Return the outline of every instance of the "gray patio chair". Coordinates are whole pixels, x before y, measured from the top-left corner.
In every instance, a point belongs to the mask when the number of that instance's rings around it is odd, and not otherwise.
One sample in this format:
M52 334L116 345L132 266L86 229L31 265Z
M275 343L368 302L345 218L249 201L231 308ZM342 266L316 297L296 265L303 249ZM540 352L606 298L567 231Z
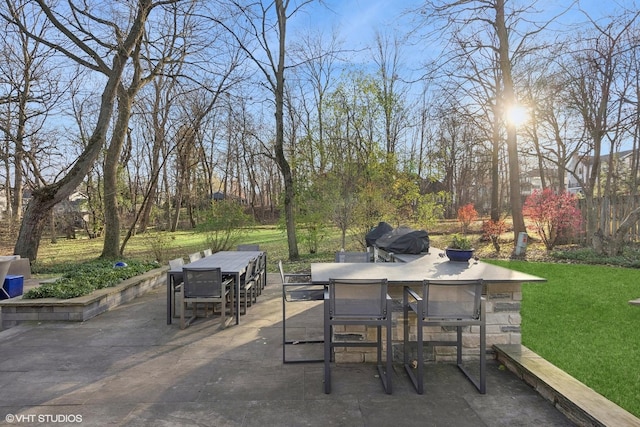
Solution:
M177 317L176 308L176 295L180 293L180 289L182 285L183 281L183 273L172 273L171 294L171 302L173 310L172 314L174 318ZM169 261L169 266L170 270L177 270L181 269L184 264L184 258L177 258Z
M257 260L257 273L256 287L257 295L261 295L262 291L266 285L266 253ZM241 244L237 246L237 251L260 251L260 248L258 244Z
M256 289L257 285L256 268L256 259L250 260L245 273L241 275L240 279L239 294L236 298L240 298L240 302L244 307L244 311L240 314L246 314L248 307L253 305L257 300L257 294Z
M404 366L418 394L422 394L424 390L424 363L423 348L426 343L436 346L457 346L457 365L460 369L483 395L486 391L486 333L485 312L482 298L483 280L458 281L434 280L427 280L422 284L421 295L406 285L403 292L404 354ZM477 327L479 334L480 345L479 364L479 378L473 376L462 364L462 335L463 327L473 331L472 327ZM424 326L456 327L456 341L424 341ZM415 312L417 319L417 365L415 372L409 361L409 327L408 320L409 312Z
M189 262L193 262L198 260L202 258L202 254L200 252L196 252L196 253L189 254Z
M266 253L262 252L264 253L258 257L256 265L257 287L257 294L260 295L262 294L262 290L265 288L267 279Z
M240 251L259 251L259 245L257 244L242 244L237 246L237 250Z
M323 358L300 359L302 358L293 359L287 357L287 346L293 345L314 344L320 344L324 343L324 339L291 339L287 333L287 319L286 308L288 303L297 302L322 301L324 298L324 286L311 284L311 275L307 273L285 273L283 269L282 261L278 261L278 265L282 284L282 317L283 339L283 363L309 363L324 362ZM321 325L322 320L319 317L316 324Z
M347 252L341 251L335 253L335 262L342 263L354 263L371 262L371 254L368 252Z
M331 364L334 347L377 347L377 367L384 390L388 394L392 394L392 325L391 298L387 293L387 279L367 280L330 279L329 287L324 296L324 390L327 394L331 392ZM333 340L333 327L337 325L357 325L376 326L377 332L377 338L375 342ZM386 344L386 364L382 365L382 346ZM383 343L381 330L384 325L386 332L386 336Z
M198 312L197 303L204 303L205 318L206 317L208 303L213 303L214 309L216 304L221 304L221 328L226 327L226 307L229 302L231 315L233 319L233 306L230 296L230 285L233 281L230 279L223 280L220 268L194 268L187 265L183 267L183 276L184 280L181 290L180 312L181 328L182 329L189 325L196 319ZM192 302L192 315L190 319L185 320L186 305Z

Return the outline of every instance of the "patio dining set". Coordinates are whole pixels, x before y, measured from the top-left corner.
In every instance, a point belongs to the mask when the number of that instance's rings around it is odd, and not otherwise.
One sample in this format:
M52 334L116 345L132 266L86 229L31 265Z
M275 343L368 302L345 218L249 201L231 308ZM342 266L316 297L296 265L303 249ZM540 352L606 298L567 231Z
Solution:
M520 341L518 316L502 316L507 310L519 309L519 303L503 302L521 299L520 284L524 282L543 282L545 279L474 260L466 262L454 262L439 256L438 249L425 253L410 255L379 253L373 250L365 252L336 252L334 263L312 263L310 275L286 274L279 265L283 288L283 363L324 363L324 392L330 394L332 385L331 366L339 357L345 362L357 360L369 361L374 355L380 379L386 393L391 394L394 354L400 354L399 358L418 395L424 393L425 362L431 360L454 360L462 372L482 394L486 393L487 310L491 324L491 339L495 342ZM294 339L287 336L287 325L291 323L286 314L286 304L301 301L321 301L323 308L323 339ZM323 357L291 359L287 354L287 346L302 344L323 344ZM476 360L478 366L468 367L469 360ZM375 347L375 354L368 351L365 347ZM455 346L455 352L445 350Z
M250 306L257 302L258 297L266 285L266 271L267 257L266 252L260 250L258 245L239 245L236 251L222 251L214 253L209 249L199 252L189 254L189 262L185 263L183 258L172 259L169 263L169 269L167 273L167 324L171 324L173 318L180 317L180 328L185 329L200 315L207 317L208 307L212 307L212 314L219 307L222 328L228 326L231 320L240 323L240 314L245 314ZM186 318L187 312L190 312L190 318ZM227 310L231 318L226 318Z
M487 322L491 322L489 338L494 343L520 343L519 314L520 285L524 282L544 282L544 279L479 261L453 262L440 257L436 248L418 255L380 254L374 250L363 252L337 252L333 263L311 263L310 273L285 273L282 262L278 262L282 288L282 363L324 363L324 393L331 393L332 384L331 369L336 362L370 362L375 354L375 361L384 391L391 395L394 357L399 359L418 394L424 394L425 361L453 360L481 394L486 393ZM239 325L240 318L257 299L266 283L266 253L257 246L244 246L235 251L194 254L186 265L182 259L172 260L167 276L167 324L179 316L182 329L194 321L202 308L207 316L207 307L219 307L222 329L234 320ZM321 336L310 337L307 332L295 338L290 335L293 319L287 315L288 304L297 302L320 303L322 314L311 321L312 328L323 330ZM323 349L322 356L290 358L286 349L304 344L319 344ZM468 366L470 359L478 362L471 370ZM187 320L186 313L189 309L192 316ZM454 353L443 349L455 347Z

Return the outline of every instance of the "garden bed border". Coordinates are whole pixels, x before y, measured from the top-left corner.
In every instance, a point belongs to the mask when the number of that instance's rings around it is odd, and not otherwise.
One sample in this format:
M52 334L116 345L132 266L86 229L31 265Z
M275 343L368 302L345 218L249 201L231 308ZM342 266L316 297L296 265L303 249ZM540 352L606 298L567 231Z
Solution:
M89 295L67 299L50 298L28 299L18 297L0 301L0 315L1 321L0 330L8 329L23 323L38 322L59 322L70 321L83 322L136 298L158 287L166 285L166 272L168 268L167 266L151 270L145 273L123 281L115 286L96 290Z

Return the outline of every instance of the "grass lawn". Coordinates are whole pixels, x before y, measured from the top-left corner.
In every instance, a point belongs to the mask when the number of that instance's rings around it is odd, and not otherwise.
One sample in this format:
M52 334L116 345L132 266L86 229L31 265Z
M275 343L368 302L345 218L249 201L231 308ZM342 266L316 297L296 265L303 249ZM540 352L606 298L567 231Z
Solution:
M640 307L628 305L628 300L640 297L640 270L605 266L527 262L519 261L489 261L495 264L546 278L549 282L540 284L523 284L522 319L522 336L523 344L566 372L640 418Z
M237 244L256 243L268 253L268 270L276 273L278 260L282 260L287 266L287 271L300 271L309 268L309 263L333 260L334 252L340 250L340 241L338 232L334 230L321 240L316 254L310 254L304 243L299 243L300 260L295 262L288 262L288 252L285 232L273 226L253 227L239 240ZM161 262L166 262L170 259L182 256L186 259L188 254L206 249L205 233L190 231L177 231L172 233L152 233L133 236L129 241L125 249L125 258L146 261L155 259L154 247L162 246ZM35 274L43 274L58 273L62 266L95 260L101 254L103 243L103 238L90 239L83 237L74 240L58 239L56 244L44 239L41 243L37 260L32 269ZM350 242L345 250L363 250L358 248L356 242ZM1 253L11 254L14 247L6 245ZM161 246L157 243L159 239L167 240Z

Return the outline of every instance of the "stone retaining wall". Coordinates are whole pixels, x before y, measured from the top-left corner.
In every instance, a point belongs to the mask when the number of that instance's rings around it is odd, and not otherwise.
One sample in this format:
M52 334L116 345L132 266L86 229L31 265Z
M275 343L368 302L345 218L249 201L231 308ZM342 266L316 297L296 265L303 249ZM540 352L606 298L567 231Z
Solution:
M26 322L71 321L85 321L102 313L129 301L161 285L165 287L167 267L162 267L124 281L116 286L94 291L91 295L68 299L47 298L35 299L23 299L19 297L0 301L1 329L6 329Z

